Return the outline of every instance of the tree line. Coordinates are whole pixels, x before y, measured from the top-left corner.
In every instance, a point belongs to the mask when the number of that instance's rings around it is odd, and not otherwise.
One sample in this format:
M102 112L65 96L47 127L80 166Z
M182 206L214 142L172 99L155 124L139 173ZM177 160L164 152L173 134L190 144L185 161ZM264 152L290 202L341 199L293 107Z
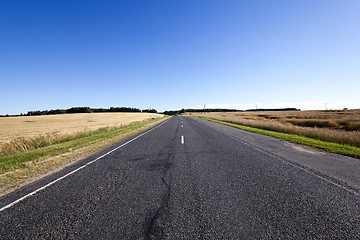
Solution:
M217 108L213 109L187 109L177 110L165 111L164 114L169 115L176 115L181 114L187 112L245 112L243 111L245 110L227 109L222 109ZM278 109L250 109L244 111L299 111L301 109L291 108L280 108Z
M26 114L20 114L20 116L25 116L48 115L60 114L81 113L87 113L108 112L136 112L153 113L157 113L157 109L145 109L141 110L137 108L125 107L98 108L82 107L73 107L68 109L61 109L38 111L30 111ZM212 109L192 109L170 110L164 111L163 114L170 115L176 115L181 114L187 112L242 112L245 110L228 109L224 109L216 108ZM282 108L278 109L249 109L244 111L298 111L301 109L291 108ZM0 117L7 117L10 115L0 115Z
M137 108L125 107L100 108L80 107L71 107L73 108L65 109L46 110L42 111L28 111L27 116L44 115L64 114L79 113L89 113L108 112L142 112L153 113L157 113L157 109L147 109L141 110Z
M180 109L182 110L177 110L165 111L164 114L169 115L174 115L181 114L187 112L235 112L240 111L242 110L230 109Z

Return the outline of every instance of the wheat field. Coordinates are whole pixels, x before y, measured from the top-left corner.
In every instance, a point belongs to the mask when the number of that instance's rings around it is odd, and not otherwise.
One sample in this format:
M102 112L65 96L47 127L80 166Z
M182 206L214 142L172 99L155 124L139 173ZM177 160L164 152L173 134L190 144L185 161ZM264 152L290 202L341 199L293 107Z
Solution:
M4 117L0 118L0 150L11 152L16 151L11 149L14 146L18 149L22 147L17 145L24 145L25 151L28 143L34 142L35 146L39 142L49 142L49 143L79 134L106 128L117 128L137 122L155 118L163 117L164 115L160 114L146 113L80 113L78 114L63 114L55 115L33 116Z
M329 110L325 111L283 111L232 112L187 113L184 115L193 116L197 116L234 123L247 126L280 132L296 134L317 139L360 147L360 110Z

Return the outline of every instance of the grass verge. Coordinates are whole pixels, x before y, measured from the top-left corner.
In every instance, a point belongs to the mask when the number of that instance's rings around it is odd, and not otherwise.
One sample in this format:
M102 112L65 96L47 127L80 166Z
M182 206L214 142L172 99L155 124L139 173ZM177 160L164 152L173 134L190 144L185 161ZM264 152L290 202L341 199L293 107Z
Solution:
M83 137L75 139L28 151L29 152L19 152L15 154L0 157L0 196L5 194L15 188L23 185L44 176L45 175L60 169L65 166L83 158L95 152L131 136L150 128L167 119L168 118L158 118L140 122L117 129L110 129L106 131L94 132Z
M296 135L297 134L292 134L277 132L266 130L240 125L229 122L216 120L202 117L196 117L198 118L218 123L226 125L244 130L261 134L282 139L288 141L299 144L318 149L323 150L334 153L348 156L358 158L360 159L360 148L353 146L342 144L334 143L302 136Z

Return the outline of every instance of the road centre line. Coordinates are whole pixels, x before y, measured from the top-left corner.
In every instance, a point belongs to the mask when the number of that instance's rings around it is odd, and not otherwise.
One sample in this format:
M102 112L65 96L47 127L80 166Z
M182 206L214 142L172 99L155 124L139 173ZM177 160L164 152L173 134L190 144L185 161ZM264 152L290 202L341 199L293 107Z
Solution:
M184 136L182 134L181 139L181 143L184 144Z
M235 137L230 135L224 134L236 140L261 152L278 160L282 161L282 162L294 167L307 173L315 177L333 185L342 189L357 196L359 196L360 194L359 192L348 188L331 180L321 176L305 168L292 163L263 150L246 142Z
M130 143L144 135L158 128L167 122L169 119L155 127L141 134L134 138L115 148L106 153L99 157L68 173L61 177L60 177L53 181L47 184L40 188L39 188L32 192L20 198L1 208L0 211L1 212L13 206L18 203L35 194L42 190L43 190L54 184L59 181L73 174L91 164L97 161L115 151Z

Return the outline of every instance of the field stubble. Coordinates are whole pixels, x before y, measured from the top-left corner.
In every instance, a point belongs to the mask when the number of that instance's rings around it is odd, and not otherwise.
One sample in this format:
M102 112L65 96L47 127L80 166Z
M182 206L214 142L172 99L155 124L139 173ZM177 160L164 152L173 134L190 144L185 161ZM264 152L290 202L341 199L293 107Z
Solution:
M353 146L360 147L360 110L330 110L326 111L295 111L247 112L221 112L199 113L185 113L189 116L195 116L208 118L247 126L257 128L278 132L289 133L335 143L345 144Z
M154 118L164 117L160 114L140 113L86 113L82 114L66 114L56 115L36 116L8 117L0 118L0 157L18 152L24 152L35 149L66 141L72 139L88 136L95 133L99 133L113 129L123 127L138 122Z

